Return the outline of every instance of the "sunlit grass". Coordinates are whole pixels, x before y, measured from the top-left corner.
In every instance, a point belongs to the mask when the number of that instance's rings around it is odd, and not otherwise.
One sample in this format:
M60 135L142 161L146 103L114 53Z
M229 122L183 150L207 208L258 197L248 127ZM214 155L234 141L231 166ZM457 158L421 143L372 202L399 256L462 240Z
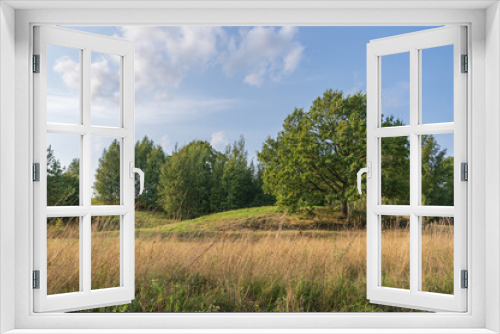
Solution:
M364 229L347 228L338 230L287 230L278 228L262 230L240 228L233 230L156 232L152 229L136 232L136 297L131 304L94 310L102 312L344 312L409 311L402 309L371 304L366 299L366 233ZM428 225L421 233L426 244L423 248L424 272L423 288L427 291L453 293L453 226L438 221ZM49 228L49 235L52 239L47 253L50 260L49 283L50 291L66 292L69 286L78 289L78 273L67 264L76 261L75 230L77 225L73 224L62 231ZM119 281L112 259L116 259L116 247L118 240L118 231L106 227L93 232L92 252L101 260L92 264L93 286L112 286ZM401 265L407 261L408 252L409 228L389 227L383 232L390 245L383 262L388 264L383 276L386 282L400 282L402 273L406 273L406 269ZM235 217L240 213L231 213L226 216ZM269 212L263 207L260 212ZM202 225L204 220L197 220Z

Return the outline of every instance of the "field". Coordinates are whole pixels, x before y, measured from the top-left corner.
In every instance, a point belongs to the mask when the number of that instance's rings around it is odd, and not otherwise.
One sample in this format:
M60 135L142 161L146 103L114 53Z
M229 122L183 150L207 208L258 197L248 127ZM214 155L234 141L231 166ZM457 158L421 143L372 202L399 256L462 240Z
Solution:
M91 310L95 312L377 312L412 311L399 308L370 304L366 299L366 235L361 213L346 220L325 208L316 208L314 217L304 213L287 216L274 207L261 207L220 213L182 222L169 220L160 213L136 212L136 298L131 304ZM446 219L433 220L428 219L422 232L424 291L453 293L453 225ZM78 291L78 228L75 222L58 220L49 222L48 257L48 283L50 293ZM111 216L93 220L92 249L92 288L119 286L119 245L117 220ZM409 288L409 228L404 219L388 217L383 225L382 250L382 281L384 286Z

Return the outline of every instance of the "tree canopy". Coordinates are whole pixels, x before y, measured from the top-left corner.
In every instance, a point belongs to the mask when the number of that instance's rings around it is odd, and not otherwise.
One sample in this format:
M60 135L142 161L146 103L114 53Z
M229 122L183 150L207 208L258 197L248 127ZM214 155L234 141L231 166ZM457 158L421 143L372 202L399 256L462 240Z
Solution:
M54 152L50 145L47 149L47 206L72 206L79 205L79 159L72 160L68 168L62 167L60 161L55 157Z
M200 141L194 141L180 149L177 149L166 162L163 167L160 178L159 190L160 194L160 202L165 212L169 213L174 218L183 219L196 217L210 212L211 207L210 202L212 186L212 172L215 164L216 154L208 142Z
M242 137L232 145L227 146L225 153L218 152L206 141L194 141L181 148L177 148L164 164L161 172L159 184L159 202L163 210L173 218L182 219L188 219L211 213L260 205L269 205L274 203L274 198L270 196L264 196L261 188L262 182L260 178L261 173L257 172L253 164L248 164L244 138Z
M266 140L258 157L264 168L264 191L275 195L279 204L294 210L298 207L329 204L339 201L343 213L347 213L347 202L356 195L356 172L365 165L366 149L366 96L362 94L346 96L340 91L327 90L323 95L315 100L307 113L302 109L297 109L284 120L283 130L279 132L276 139L270 137Z
M339 205L343 214L347 215L348 203L359 199L356 179L358 170L366 165L366 95L360 93L352 95L345 95L340 91L328 90L314 101L308 112L298 108L285 119L282 129L275 139L270 137L264 143L262 149L258 156L263 168L263 188L266 193L276 196L278 204L293 211L301 207L311 207L317 205ZM382 151L381 156L382 200L383 204L409 204L410 188L410 145L408 137L381 138ZM446 157L446 150L441 149L432 135L422 136L422 200L424 205L452 205L453 193L453 157ZM383 118L382 126L403 126L402 121L391 116Z
M99 159L98 167L95 175L94 190L97 192L96 197L101 204L114 205L120 204L120 142L116 139L112 141L109 147L104 149L102 155Z
M146 136L141 141L137 141L135 147L135 167L140 168L145 173L144 188L143 194L139 196L139 179L137 175L135 180L136 198L136 203L139 207L152 210L156 209L159 198L158 187L161 171L166 160L166 156L161 145L155 145L153 141Z
M454 158L446 155L446 149L441 149L434 136L430 135L422 136L422 205L447 206L454 206Z

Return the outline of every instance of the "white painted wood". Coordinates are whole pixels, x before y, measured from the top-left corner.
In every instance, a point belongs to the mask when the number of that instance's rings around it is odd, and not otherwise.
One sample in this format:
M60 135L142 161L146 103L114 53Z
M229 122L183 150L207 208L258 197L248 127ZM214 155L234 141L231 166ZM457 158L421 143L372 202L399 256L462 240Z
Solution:
M379 127L373 130L373 135L382 138L386 137L409 136L411 132L418 135L429 134L435 134L454 133L454 123L436 123L434 124L418 124L407 126L385 127Z
M189 10L170 9L166 10L130 10L118 9L111 11L88 9L41 11L37 10L17 11L16 16L16 229L15 237L16 251L14 255L2 252L2 258L16 263L16 328L18 333L134 333L138 332L155 333L247 333L251 332L320 333L492 333L485 328L486 309L499 298L489 295L486 299L484 272L498 261L498 255L485 252L485 233L487 226L499 222L490 210L485 212L485 142L491 152L499 149L498 142L486 140L490 135L485 133L486 115L497 113L495 108L486 109L486 101L498 96L496 85L485 85L485 77L489 76L499 80L495 73L485 71L485 56L492 63L500 62L495 52L485 51L485 38L492 34L485 26L485 14L476 1L467 2L475 9L457 10L465 1L446 1L445 10L429 10L437 1L421 6L428 9L380 9L380 1L372 1L369 8L353 10L345 9L306 9L258 9L256 5L247 10L229 10L221 5L210 11L200 10L201 5L192 5ZM433 26L466 22L472 27L470 34L472 41L469 45L474 76L468 77L471 87L469 103L470 108L468 128L470 136L469 147L471 151L469 191L470 196L469 213L473 227L469 226L472 243L468 245L471 270L468 313L371 314L228 314L33 314L30 279L32 255L32 183L29 178L32 159L32 136L31 75L28 68L31 52L31 30L29 24L33 22L49 24L102 25L164 24L169 25L191 24L198 25L379 25L385 26L402 25L426 25ZM490 286L500 286L498 275L489 277ZM86 1L84 6L95 8L104 2ZM500 313L491 311L489 322L497 321ZM498 235L490 233L487 237L498 244ZM37 1L38 6L46 5L47 1ZM58 1L52 8L59 8L63 5ZM500 189L488 184L491 191Z
M34 290L34 312L62 312L96 307L103 304L107 305L129 303L134 297L134 181L123 175L128 175L128 161L134 161L134 106L133 45L128 41L75 31L67 29L42 26L35 27L34 52L40 55L40 73L34 75L35 108L34 145L34 160L41 164L40 182L34 184L34 247L35 251L34 270L40 270L41 285L39 289ZM78 48L81 54L80 125L46 124L46 82L47 78L46 49L47 44ZM80 292L52 295L47 295L47 238L46 221L47 217L80 217ZM78 134L81 138L80 169L80 205L71 207L46 207L46 165L46 135L48 133ZM91 55L93 51L120 55L124 60L121 67L122 98L121 107L122 126L118 128L91 127L90 88L90 73ZM111 289L91 290L91 217L105 215L121 215L120 236L120 287ZM120 183L121 195L121 205L91 206L91 139L94 135L121 137L121 179Z
M4 334L232 334L236 333L251 334L359 334L452 334L493 334L496 333L486 329L471 328L465 329L461 328L453 329L432 329L428 330L402 329L390 329L386 328L376 329L317 329L311 328L289 329L261 328L249 330L240 330L232 329L219 328L215 329L151 329L147 330L141 329L99 329L80 331L82 330L54 329L47 330L39 329L19 329L8 332Z
M295 0L291 1L287 0L252 0L230 1L225 0L211 1L189 0L168 0L164 1L144 0L102 0L96 1L74 0L61 3L56 0L49 1L29 0L6 0L5 2L17 9L59 9L63 8L74 9L126 9L151 9L155 10L162 9L218 9L222 8L245 9L252 9L256 8L269 9L303 9L307 10L314 9L355 9L360 10L368 8L377 9L393 9L396 7L400 9L469 9L486 8L495 2L491 0L487 1L476 0L450 2L445 0L401 1L396 5L391 1L376 1L359 0L355 1L341 0L334 1L324 0L307 0L299 1Z
M436 206L424 206L416 205L418 206L400 205L377 205L372 208L372 212L378 215L388 215L409 216L413 213L419 216L442 217L453 217L455 211L454 207Z
M368 162L372 162L373 176L368 181L367 211L367 272L367 297L372 303L376 303L428 310L439 310L463 312L467 311L467 290L460 287L461 269L467 269L467 182L461 182L460 166L461 162L467 162L467 75L461 73L461 54L466 54L466 27L454 26L434 29L371 41L367 47L367 151ZM454 123L421 124L421 54L420 50L445 45L454 45ZM421 225L421 216L454 216L454 294L450 295L422 292ZM454 133L454 207L421 206L421 134ZM381 87L381 56L398 53L410 52L410 125L402 127L380 128L381 109L380 105ZM380 215L408 215L410 219L410 290L381 287L381 229ZM381 195L380 138L405 135L410 138L410 206L389 206L381 205Z
M16 281L15 272L15 264L12 260L12 256L15 252L14 238L15 228L15 211L14 191L16 187L15 180L15 149L13 144L15 124L15 91L14 80L15 58L15 11L9 6L4 3L0 3L0 333L15 328L15 315L14 310L15 296L13 287Z
M111 128L92 126L64 124L48 123L46 129L48 133L76 134L77 135L85 135L89 132L92 136L119 137L125 137L131 134L130 129L120 128ZM85 79L85 73L84 76Z
M80 52L81 81L80 98L81 107L80 114L81 124L74 126L85 128L84 132L80 133L82 144L80 163L81 190L80 208L67 208L68 214L75 211L85 210L77 213L80 218L80 260L80 289L84 294L88 294L91 290L91 247L91 216L88 212L91 202L92 186L91 182L92 178L91 173L91 133L89 133L91 122L91 102L89 98L91 90L90 66L91 60L91 50L88 48L82 48ZM69 310L74 308L77 297L70 299L71 305L65 305L64 309L59 309L65 302L60 302L61 306L54 305L59 310ZM51 130L56 132L68 129L74 130L70 126L61 127ZM48 218L50 211L54 211L58 208L51 208L47 207L46 212ZM47 125L47 132L51 131L48 123ZM58 303L57 299L51 299L54 303ZM67 209L63 207L60 209Z
M410 217L410 291L413 296L418 292L418 284L421 271L419 267L420 257L420 244L419 235L420 219L412 210ZM419 71L419 50L413 46L409 49L410 55L410 127L413 128L419 124L419 114L420 80ZM420 137L412 131L409 136L410 146L410 206L413 208L418 205L421 195L419 191L419 186L421 167L419 163L420 159ZM412 305L410 301L409 305Z
M500 197L500 175L499 171L500 161L500 150L498 149L500 141L500 98L500 63L500 10L500 1L487 9L485 23L488 28L489 34L486 39L486 65L487 69L486 84L487 88L485 99L487 106L486 111L487 115L486 132L488 139L485 145L486 154L484 164L476 166L487 175L487 181L485 188L487 195L485 202L485 209L488 214L488 219L496 223L487 225L486 240L486 254L500 254L500 243L495 238L500 235ZM485 277L485 287L488 292L485 297L485 301L488 306L486 310L486 327L500 333L500 285L496 278L500 276L500 262L498 258L487 265Z
M86 215L89 211L92 216L122 215L128 213L133 208L129 206L119 205L107 205L105 206L85 206L63 207L48 207L46 213L48 217L73 217Z

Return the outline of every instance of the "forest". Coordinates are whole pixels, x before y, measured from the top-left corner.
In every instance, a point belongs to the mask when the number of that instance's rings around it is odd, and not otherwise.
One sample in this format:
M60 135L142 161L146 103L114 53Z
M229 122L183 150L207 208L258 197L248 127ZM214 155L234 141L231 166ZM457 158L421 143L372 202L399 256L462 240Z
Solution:
M263 143L261 151L257 153L258 161L249 161L243 135L232 144L227 145L224 152L217 151L207 141L195 140L183 146L176 146L172 154L166 154L162 147L146 136L135 144L135 166L145 171L145 192L135 200L138 209L164 212L171 219L190 219L213 213L243 208L276 205L291 213L300 210L310 210L317 205L338 208L344 217L349 215L349 204L359 198L356 188L356 172L366 165L366 94L345 95L340 91L328 90L313 102L310 110L296 109L284 120L282 129L275 138L270 137ZM453 205L453 156L447 156L446 149L442 148L432 135L422 136L422 205ZM382 138L382 204L409 204L409 137ZM78 205L79 169L79 160L75 159L67 166L62 166L50 145L47 150L48 206ZM116 139L101 155L93 184L94 202L102 204L119 204L120 174L120 143ZM403 126L402 121L391 116L382 118L382 126Z

